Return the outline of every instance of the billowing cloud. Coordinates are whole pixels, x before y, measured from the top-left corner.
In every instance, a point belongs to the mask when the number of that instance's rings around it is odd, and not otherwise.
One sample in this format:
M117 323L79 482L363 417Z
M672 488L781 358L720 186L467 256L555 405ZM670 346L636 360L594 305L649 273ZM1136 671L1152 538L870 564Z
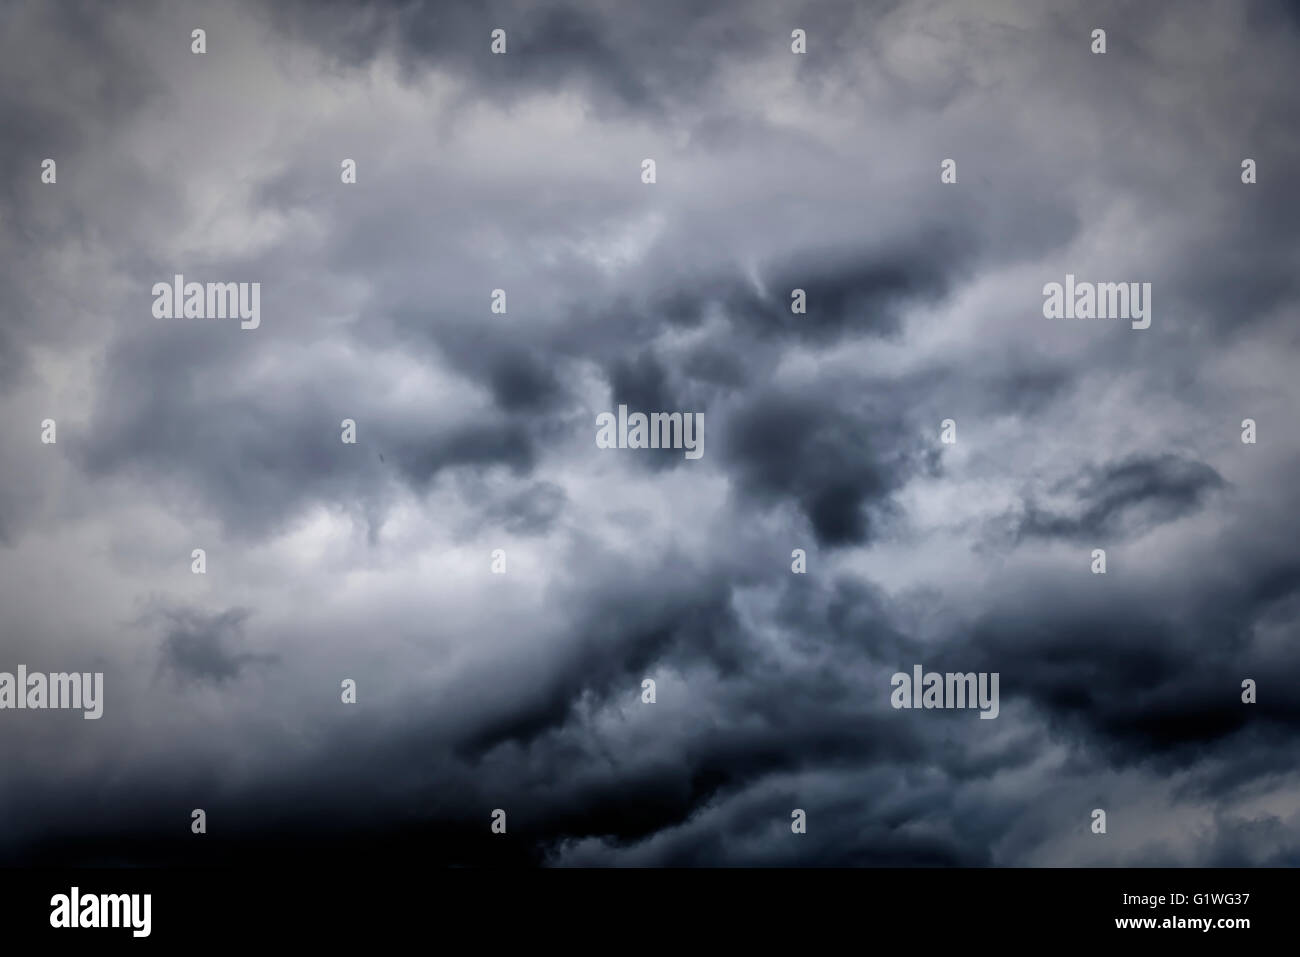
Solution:
M410 854L454 865L1296 865L1300 778L1286 757L1300 725L1300 570L1295 557L1297 232L1295 63L1300 25L1284 4L803 3L439 3L13 4L0 37L0 414L0 603L7 610L0 670L103 671L104 717L0 710L0 862L115 864ZM179 273L196 282L260 282L261 324L153 317L151 287ZM1065 279L1152 283L1152 323L1044 319L1042 289ZM924 670L999 673L1000 714L891 707L891 676ZM596 446L596 416L617 410L703 413L704 453ZM190 841L195 806L221 841ZM1089 834L1091 808L1108 810L1108 840ZM492 809L507 810L509 841L489 833ZM207 53L189 52L193 27L207 29ZM790 53L793 28L807 30L808 54ZM507 55L488 49L496 27L508 31ZM1088 51L1102 21L1109 52Z

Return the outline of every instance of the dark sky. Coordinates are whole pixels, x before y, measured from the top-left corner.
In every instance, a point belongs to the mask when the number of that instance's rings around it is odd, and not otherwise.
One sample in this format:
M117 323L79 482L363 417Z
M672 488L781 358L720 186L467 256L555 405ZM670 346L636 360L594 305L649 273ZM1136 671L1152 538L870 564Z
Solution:
M0 10L0 670L104 671L104 718L57 711L0 711L0 863L186 863L349 853L411 855L430 865L1300 865L1300 426L1300 76L1300 15L1275 2L741 2L15 3ZM261 325L152 318L152 284L173 277L261 284ZM892 709L890 675L925 669L1000 673L1001 715ZM704 455L596 448L595 416L618 408L704 413ZM1152 283L1152 323L1044 319L1042 287L1065 278ZM508 54L488 53L494 27L507 29ZM508 811L507 836L489 833L492 809ZM202 807L210 833L190 834L190 809ZM807 290L808 315L790 314L793 288ZM40 444L42 419L58 421L57 445ZM1107 575L1090 574L1093 548L1107 549ZM190 574L190 552L207 550L207 575ZM492 289L507 290L507 315L489 312ZM340 443L341 419L357 421L357 445ZM791 574L793 548L807 549L808 574ZM793 28L807 30L808 54L790 53ZM791 834L791 809L807 810L807 834ZM1242 679L1258 681L1258 704L1241 703ZM943 159L957 160L957 184L939 183ZM340 702L342 679L356 679L358 704ZM1108 811L1108 834L1089 832L1096 807ZM342 159L357 161L357 184L340 183ZM57 184L40 182L43 158L57 160ZM1245 157L1258 162L1258 184L1240 182ZM1257 420L1258 444L1240 442L1245 417ZM641 183L642 159L656 159L658 183Z

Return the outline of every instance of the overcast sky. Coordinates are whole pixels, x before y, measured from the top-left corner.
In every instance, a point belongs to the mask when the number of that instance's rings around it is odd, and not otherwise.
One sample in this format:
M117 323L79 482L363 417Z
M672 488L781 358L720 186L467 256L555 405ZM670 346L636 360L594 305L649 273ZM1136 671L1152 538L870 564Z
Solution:
M432 864L673 865L1300 865L1300 515L1299 15L1282 2L744 2L62 3L16 0L0 11L0 671L104 671L104 713L0 710L0 862L153 863L391 850ZM261 325L153 318L151 287L180 273L194 281L261 282ZM704 413L704 453L596 448L595 418L616 408ZM891 674L925 670L1000 673L1000 714L891 708ZM1045 320L1042 287L1079 280L1152 283L1150 329L1110 320ZM190 834L191 809L207 810L208 834ZM793 288L807 290L807 315L790 313ZM489 53L495 27L507 30L507 55ZM508 812L507 835L490 834L494 808ZM1092 549L1107 550L1107 574L1091 574ZM1092 809L1107 811L1107 834L1090 833ZM191 574L192 549L206 549L207 574ZM507 290L507 314L490 313L494 288ZM57 444L40 443L44 418L57 420ZM356 420L357 444L340 442L342 419ZM792 809L807 811L807 834L791 833ZM1242 704L1244 678L1258 681L1258 703ZM1242 184L1242 159L1256 160L1258 183Z

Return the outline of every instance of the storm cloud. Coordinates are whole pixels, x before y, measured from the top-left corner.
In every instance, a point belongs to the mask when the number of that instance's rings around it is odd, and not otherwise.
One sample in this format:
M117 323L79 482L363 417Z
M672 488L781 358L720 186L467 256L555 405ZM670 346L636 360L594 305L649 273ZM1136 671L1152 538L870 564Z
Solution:
M510 2L48 4L19 0L0 13L0 443L0 670L103 671L104 717L91 723L44 711L0 711L0 863L186 863L416 854L430 866L1300 865L1300 689L1299 433L1297 86L1300 22L1283 2L1034 3ZM152 317L152 286L179 273L200 282L261 282L261 325ZM919 663L928 671L999 673L1001 714L892 708L890 676ZM1044 319L1042 289L1065 278L1152 284L1152 324ZM598 448L595 417L618 409L704 414L704 452ZM195 807L209 812L207 841L188 840ZM1108 810L1107 840L1088 832L1094 807ZM489 832L494 808L508 811L508 839ZM808 53L791 53L791 30L807 31ZM508 53L489 52L496 27L507 30ZM192 29L206 29L207 53L191 53Z

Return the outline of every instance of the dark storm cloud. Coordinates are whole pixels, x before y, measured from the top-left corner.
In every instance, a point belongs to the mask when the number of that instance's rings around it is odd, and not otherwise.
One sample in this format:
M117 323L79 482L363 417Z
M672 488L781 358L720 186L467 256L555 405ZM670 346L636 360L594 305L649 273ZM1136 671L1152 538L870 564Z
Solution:
M933 448L927 450L909 431L898 413L871 406L859 413L846 410L832 394L793 395L770 391L752 395L746 406L727 423L722 453L740 488L760 506L796 501L822 545L861 544L871 539L872 512L887 505L890 494L900 488L910 476L937 465Z
M675 396L670 394L667 371L662 363L649 351L641 353L634 358L618 358L612 363L608 373L611 397L633 410L665 410L678 408L679 404Z
M234 391L218 370L228 363L237 367L243 353L240 340L213 344L201 328L169 328L173 336L132 336L115 355L112 377L103 387L114 400L100 409L92 430L74 446L74 454L90 474L148 481L179 505L193 506L248 534L267 535L291 521L311 502L340 502L372 515L383 510L393 495L386 478L393 474L420 491L445 469L502 467L517 475L526 475L536 459L537 433L509 417L460 423L448 420L445 410L410 404L395 405L367 390L365 378L309 371L301 382L252 384ZM354 453L359 448L341 443L343 419L356 421L360 447L376 449L386 459ZM502 383L518 399L548 385L545 371L538 371L539 381Z
M486 386L501 412L523 420L544 419L560 410L570 398L564 379L569 371L568 358L557 351L545 334L501 320L494 325L480 318L456 315L431 324L425 312L404 308L395 316L395 334L404 348L414 353L443 358L450 367L469 382ZM521 297L516 289L512 294L517 307Z
M193 136L195 161L209 146L205 105L149 127L156 44L189 43L184 31L155 34L132 9L83 6L27 26L33 51L93 63L103 82L82 82L50 122L16 90L33 77L0 70L1 113L18 146L0 214L23 238L1 275L0 380L38 385L30 406L4 410L21 431L58 387L86 393L84 415L60 424L61 481L4 482L0 536L47 496L60 549L99 556L67 531L89 511L106 524L213 522L277 553L230 571L209 611L178 602L133 633L175 680L141 695L140 740L104 749L90 809L76 765L13 760L0 860L122 863L411 853L431 865L554 863L940 865L1061 861L1053 841L1078 829L1076 804L1129 775L1138 799L1202 802L1214 812L1210 844L1132 849L1143 861L1294 863L1295 814L1239 816L1251 780L1283 805L1294 790L1283 763L1296 723L1294 441L1279 427L1246 458L1197 436L1133 452L1092 385L1171 399L1123 413L1161 437L1238 416L1241 394L1290 408L1284 382L1265 390L1256 355L1293 351L1295 223L1293 87L1276 82L1278 7L1252 5L1245 26L1208 6L984 10L969 6L414 3L249 6L249 35L215 33L204 69L266 34L303 96L238 100L232 131L272 116L274 133L253 144L249 216L194 256L212 278L265 278L267 322L255 333L149 320L147 290L188 248L190 173L147 163L165 138ZM1039 288L1099 249L1157 283L1151 334L1042 325ZM642 456L611 478L592 448L589 402L705 411L706 459ZM888 675L919 661L928 669L1001 672L1002 716L892 710ZM89 360L50 372L32 360L59 318L43 295L102 259L119 272L84 298L118 304L67 336ZM568 93L552 138L522 149L484 117L501 105L513 124L546 92ZM485 564L486 538L504 530L535 551L489 590L459 563ZM283 544L313 504L342 505L372 536L335 565L339 528L326 522ZM382 549L373 532L400 506L405 521L453 529L427 553ZM1038 550L1084 544L1115 545L1108 576L1054 572ZM35 190L42 136L60 152L60 182L93 184L62 207ZM177 685L221 705L194 740L159 718L201 702L153 698ZM286 649L325 597L343 620L321 622L320 674ZM652 192L634 179L640 155L675 142L678 163ZM176 582L118 568L101 590L138 600ZM103 139L134 122L147 142L105 172ZM407 109L428 69L450 78L450 106ZM195 851L184 824L196 805L220 818L223 838ZM970 533L1024 500L1016 535L995 547ZM392 127L377 133L337 104L360 89ZM212 95L213 75L169 67L163 89ZM791 27L809 28L813 52L782 82ZM361 150L361 185L339 197L337 158ZM339 705L337 676L371 667L356 707ZM1113 52L1090 59L1086 32L1105 13ZM587 159L594 148L633 171L612 186ZM1214 365L1241 337L1269 334L1266 349ZM117 227L163 231L159 249L135 250ZM151 556L173 546L163 524L131 543ZM15 534L3 551L20 564L50 559ZM513 840L492 840L486 813L508 808ZM1261 184L1239 184L1239 154L1261 158ZM959 153L960 186L940 187L937 163ZM392 91L377 66L393 54L409 87ZM963 445L943 451L937 425L959 417ZM510 316L488 314L488 290L509 287ZM797 841L788 832L795 806L817 822ZM486 53L495 26L509 30L508 56ZM810 549L810 574L790 574L794 546ZM343 417L358 421L359 447L338 441ZM1226 22L1236 51L1227 56L1209 33ZM1240 703L1243 677L1260 681L1259 704ZM791 289L808 291L808 315L790 313ZM647 675L660 682L653 708L638 697ZM473 555L436 562L462 538ZM239 697L257 678L266 699Z
M544 408L549 405L553 405L564 395L554 371L538 359L519 349L515 349L501 356L491 369L490 378L494 397L499 406L508 411Z
M526 475L534 460L534 438L523 425L503 422L488 426L463 426L435 440L409 436L387 441L381 432L380 443L392 449L395 460L408 478L418 485L426 485L444 468L464 466L481 468L499 464L507 467L516 475Z
M762 278L768 289L761 292L739 276L711 277L689 295L680 288L670 293L663 304L664 316L679 321L698 321L713 302L722 306L735 327L734 334L827 343L846 335L887 335L898 331L900 311L910 305L935 301L943 296L957 272L970 264L970 251L958 249L950 236L935 234L910 244L905 241L887 249L855 251L829 249L800 251L792 260L769 263ZM792 314L792 290L805 290L807 314Z
M1271 614L1278 601L1300 597L1300 565L1290 556L1246 553L1228 556L1235 573L1176 606L1155 595L1136 594L1097 575L1085 590L1039 579L988 610L966 634L952 636L942 652L948 659L968 662L971 669L1002 670L1004 701L1023 697L1103 750L1108 760L1122 764L1157 759L1175 765L1192 765L1207 752L1222 747L1244 762L1248 753L1270 753L1300 725L1300 699L1288 692L1300 678L1300 666L1286 648L1259 644L1252 637L1261 620ZM1271 690L1255 706L1242 705L1241 684L1246 677ZM1281 577L1281 597L1260 595L1256 582Z
M1289 819L1273 815L1256 818L1238 818L1219 813L1214 823L1212 845L1207 850L1207 867L1300 867L1300 823L1293 814Z
M40 321L55 291L30 282L47 271L43 255L50 236L71 240L88 228L87 218L78 208L48 203L51 185L40 182L43 159L56 159L59 182L67 183L93 168L87 154L116 118L131 113L163 92L161 80L136 61L121 37L103 29L106 9L90 2L15 6L4 14L4 28L14 46L7 54L9 80L0 86L0 160L6 173L0 180L0 250L8 267L0 271L0 395L11 388L26 366L32 344L67 340L67 324ZM51 83L48 65L55 60L68 64L68 84ZM43 36L43 56L17 38L27 35Z
M595 590L582 589L577 595L557 595L553 597L582 610L569 622L577 637L545 667L524 697L489 705L476 729L461 740L464 753L482 753L508 740L526 744L544 732L562 727L588 694L599 704L618 689L638 686L644 669L667 659L687 666L702 659L724 674L739 669L745 641L730 605L728 589L721 577L684 564L659 567L664 599L653 610L643 607L637 589L617 580L601 581Z
M343 0L325 4L277 4L273 18L288 33L305 35L349 65L357 66L388 50L396 50L408 71L435 66L468 78L476 92L507 99L572 85L604 112L638 111L660 115L712 81L718 68L734 57L768 52L788 44L789 28L774 20L770 31L728 9L677 0L668 0L653 7L584 5L566 3L494 2L486 4L465 0L427 0L383 2L360 8ZM492 29L506 29L509 55L484 58ZM853 8L838 3L839 19Z
M1154 526L1179 519L1202 507L1210 492L1225 487L1225 482L1212 467L1171 453L1156 456L1140 455L1089 470L1053 491L1071 495L1076 503L1073 513L1063 515L1029 502L1017 530L1021 537L1062 538L1079 541L1116 541L1144 534Z
M932 796L914 792L901 800L889 795L890 781L887 775L863 776L846 773L829 775L815 782L802 781L758 787L713 804L706 813L639 846L630 847L611 839L571 842L558 853L554 862L570 866L656 866L799 867L811 859L826 867L901 867L986 866L992 862L976 831L963 832L952 824L936 821L922 830L908 832L907 822L929 817L934 808ZM796 806L808 813L809 830L794 840L789 840L790 812ZM855 834L851 842L836 837L847 832Z
M167 629L160 647L161 666L183 679L217 684L237 678L250 665L270 664L278 660L276 656L251 653L239 650L244 623L251 613L248 609L236 608L217 613L206 613L198 609L175 608L159 612Z
M250 790L209 803L233 831L211 860L231 854L256 839L259 853L285 852L326 821L331 829L373 828L374 841L355 850L362 859L386 852L393 833L418 834L427 826L428 864L523 863L568 836L599 835L615 844L633 842L687 822L704 803L740 801L723 835L761 828L761 810L791 799L779 791L756 806L743 795L772 775L820 767L850 768L859 762L905 764L922 748L922 737L881 710L883 696L862 699L853 666L870 658L877 629L889 627L881 596L858 590L852 600L860 613L835 667L823 665L814 646L801 661L781 663L748 650L723 587L668 564L655 577L674 598L674 607L648 617L634 582L604 585L602 593L573 595L591 615L588 631L540 682L522 684L513 703L483 689L497 686L490 674L468 677L462 692L436 709L462 716L450 737L430 736L431 727L453 728L425 710L392 716L383 728L333 720L324 750L295 765L277 768ZM712 663L725 679L714 720L696 724L687 739L628 752L616 741L604 746L590 720L600 703L635 696L642 671L666 660L681 668ZM140 802L129 785L118 780L101 795L108 820L126 821L134 860L179 862L192 853L165 823L190 794L212 788L210 783L173 777L166 793ZM467 838L493 802L508 804L517 841L505 854ZM707 840L665 854L664 864L746 863L746 854ZM100 852L93 815L85 836L40 846L44 858L87 862ZM889 837L868 851L842 848L831 856L842 863L904 863L908 841ZM184 614L186 634L227 634L244 620L237 611L213 618ZM920 859L936 862L969 862L976 849L953 850L936 838ZM434 820L406 808L411 790L436 789ZM688 714L691 700L674 701L665 687L658 707ZM832 790L827 796L849 818L862 812ZM749 863L772 862L769 851L754 847ZM573 776L554 776L559 765L582 770ZM356 756L364 754L365 775L356 774ZM366 826L382 815L386 825Z
M725 389L735 389L743 387L750 379L744 363L734 350L726 344L713 342L704 344L691 352L684 362L682 369L684 375L710 385Z
M534 535L549 531L568 503L566 494L561 487L550 482L536 482L484 508L483 516L486 521L499 523L505 530L513 534Z

